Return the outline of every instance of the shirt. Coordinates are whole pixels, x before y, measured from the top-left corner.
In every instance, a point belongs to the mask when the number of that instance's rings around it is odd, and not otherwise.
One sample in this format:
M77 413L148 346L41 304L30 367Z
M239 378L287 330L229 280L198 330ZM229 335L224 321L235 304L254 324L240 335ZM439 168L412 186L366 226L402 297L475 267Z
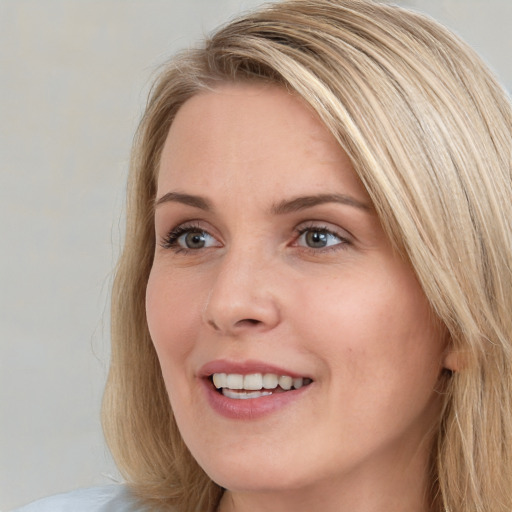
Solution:
M150 512L148 508L142 505L131 493L126 485L109 485L105 486L81 489L41 499L17 509L11 512Z

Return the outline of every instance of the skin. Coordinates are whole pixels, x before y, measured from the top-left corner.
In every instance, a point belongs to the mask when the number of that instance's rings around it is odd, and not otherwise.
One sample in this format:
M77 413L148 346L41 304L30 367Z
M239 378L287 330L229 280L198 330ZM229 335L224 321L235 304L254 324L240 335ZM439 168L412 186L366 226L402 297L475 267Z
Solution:
M155 217L156 245L154 262L147 288L147 319L171 402L182 436L194 457L213 480L227 489L219 506L220 511L304 511L397 512L428 511L427 468L431 445L430 434L439 414L438 380L446 363L445 338L410 267L394 251L346 154L302 100L274 85L227 84L186 101L173 122L163 150L158 179L157 200L170 192L202 197L210 204L210 210L168 196L157 203ZM244 420L223 417L210 406L199 375L202 365L217 359L239 362L257 359L314 379L298 398L268 415ZM275 205L300 197L335 193L351 199L345 203L327 202L291 211L276 211ZM187 249L186 233L169 247L165 239L177 226L203 232L204 247ZM325 247L311 246L311 235L323 236Z

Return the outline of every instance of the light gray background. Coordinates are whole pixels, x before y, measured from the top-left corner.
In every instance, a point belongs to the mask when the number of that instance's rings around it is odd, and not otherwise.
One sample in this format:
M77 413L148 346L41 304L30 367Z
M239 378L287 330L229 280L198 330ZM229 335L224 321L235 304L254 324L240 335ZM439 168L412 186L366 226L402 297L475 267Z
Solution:
M131 138L144 103L150 81L158 65L178 48L185 47L235 13L263 2L253 0L0 0L0 465L0 510L6 510L45 495L118 479L103 442L99 420L100 399L107 368L109 335L108 292L122 234L123 198ZM455 29L479 51L509 88L512 83L512 40L508 31L512 17L512 0L407 0L402 3L428 13Z

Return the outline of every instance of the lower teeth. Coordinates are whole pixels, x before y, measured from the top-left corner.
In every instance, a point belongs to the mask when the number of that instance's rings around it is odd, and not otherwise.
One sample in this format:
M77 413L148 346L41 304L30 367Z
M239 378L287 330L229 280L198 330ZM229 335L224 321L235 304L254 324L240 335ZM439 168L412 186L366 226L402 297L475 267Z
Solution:
M273 394L272 391L244 391L232 390L228 388L222 388L222 394L228 398L239 399L249 399L258 398L271 395Z

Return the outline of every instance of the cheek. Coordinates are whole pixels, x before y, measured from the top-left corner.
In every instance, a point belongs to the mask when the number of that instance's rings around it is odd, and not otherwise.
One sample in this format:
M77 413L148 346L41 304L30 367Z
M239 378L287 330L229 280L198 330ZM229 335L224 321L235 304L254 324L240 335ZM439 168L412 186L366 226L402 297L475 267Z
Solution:
M177 421L188 428L187 412L190 408L192 401L189 388L186 384L190 379L190 370L187 364L196 338L195 330L199 324L197 312L197 308L190 307L195 294L190 292L191 288L182 286L178 288L175 279L171 279L167 273L160 270L157 266L151 270L146 291L146 313L149 331L156 351L165 385L173 411ZM180 294L174 291L180 289Z
M374 388L379 395L383 392L383 386L392 393L402 386L401 393L405 396L411 387L423 388L428 394L435 385L441 369L442 354L444 347L442 331L430 310L427 300L415 278L404 272L400 273L390 271L363 275L354 273L339 281L335 281L306 295L307 299L299 308L310 312L299 329L317 340L316 348L322 351L322 356L327 360L332 371L331 378L337 380L337 374L346 375L348 380L362 385L359 389Z
M178 366L190 350L194 337L194 331L199 324L198 306L194 307L192 303L197 302L197 294L192 287L178 286L173 279L169 278L167 273L161 271L157 266L151 270L146 291L146 313L149 331L159 359L165 379L167 380L166 369L173 366Z

